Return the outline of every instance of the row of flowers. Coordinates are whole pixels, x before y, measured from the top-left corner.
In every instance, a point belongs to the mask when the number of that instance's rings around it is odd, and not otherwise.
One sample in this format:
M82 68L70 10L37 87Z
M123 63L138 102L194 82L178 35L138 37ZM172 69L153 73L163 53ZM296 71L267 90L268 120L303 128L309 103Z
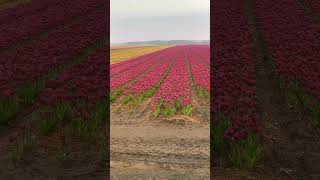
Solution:
M299 81L304 88L305 91L310 95L320 100L320 60L319 62L320 54L320 48L319 44L320 40L320 31L316 24L314 24L310 18L305 15L303 11L296 2L287 0L279 4L277 1L271 1L264 0L256 2L256 13L259 19L263 38L271 54L278 73L287 86L294 81Z
M110 54L110 62L111 64L116 63L137 57L154 52L167 48L169 46L146 46L144 47L135 47L129 48L115 49L111 49Z
M110 77L112 77L122 72L126 71L139 65L140 64L145 62L146 60L156 58L163 54L166 50L161 50L159 51L158 51L151 53L136 57L130 59L125 61L120 62L115 64L111 64L110 67Z
M190 61L191 71L193 78L197 86L199 86L203 88L208 92L210 92L210 71L209 67L210 61L210 54L209 56L207 55L211 53L208 45L204 46L193 46L191 47L189 52L188 57Z
M149 57L147 56L143 56L137 60L141 63L134 65L133 66L131 62L130 61L128 66L124 66L128 68L121 71L121 74L120 74L116 76L111 76L110 83L110 91L112 92L118 88L122 87L130 81L147 71L150 68L154 68L158 66L164 61L169 61L169 56L168 56L171 52L173 50L168 50L156 56ZM111 72L113 68L114 67L111 67Z
M106 53L107 47L103 47L92 54L85 60L79 64L69 68L61 74L56 78L47 82L45 89L43 89L38 97L37 103L40 105L49 105L54 104L59 102L80 100L84 100L94 105L96 102L105 100L107 93L108 84L107 79L107 74Z
M156 86L156 84L161 82L161 80L164 76L168 70L171 64L172 64L174 60L173 58L163 62L148 72L142 77L140 78L136 81L130 84L124 89L124 93L125 95L130 94L139 94L148 90L151 89Z
M27 84L35 81L36 79L45 75L51 70L58 65L62 65L66 63L75 55L80 52L82 48L85 48L103 37L106 32L106 25L100 22L107 19L104 13L97 10L73 25L58 30L54 33L32 44L17 49L15 53L8 53L0 55L0 96L9 96L15 94L15 89L21 85Z
M175 60L174 64L164 82L163 82L153 98L152 103L156 104L161 100L163 100L166 106L167 105L171 104L176 100L181 102L183 106L184 105L187 105L191 103L191 87L189 75L188 71L188 67L187 50L189 46L177 46L173 48L175 52L170 54L171 55L167 57L169 58L174 58Z
M40 11L37 13L29 15L26 15L18 20L8 23L2 24L0 28L1 33L0 36L0 48L6 48L9 46L22 40L30 39L31 36L36 35L40 33L48 31L51 28L53 28L65 22L66 21L74 18L81 15L84 15L95 8L99 5L101 6L104 1L100 0L91 0L87 1L77 0L72 1L67 1L64 3L57 4L45 9L45 11ZM23 28L20 27L23 26Z
M213 35L213 47L212 51L213 55L212 76L212 89L214 96L212 100L211 110L216 114L223 114L224 119L219 119L219 120L215 126L222 123L228 119L231 119L231 126L224 133L224 138L231 141L238 140L244 140L251 134L255 134L260 128L257 111L256 92L255 60L254 49L252 45L252 36L249 29L248 22L245 12L244 1L229 1L221 2L213 4L213 21L211 32Z

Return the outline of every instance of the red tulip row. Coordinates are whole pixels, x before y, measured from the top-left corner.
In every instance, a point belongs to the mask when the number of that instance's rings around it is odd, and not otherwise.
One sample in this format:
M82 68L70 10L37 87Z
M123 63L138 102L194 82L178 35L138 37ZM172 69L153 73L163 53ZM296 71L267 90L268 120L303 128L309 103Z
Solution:
M158 90L153 98L153 103L156 104L162 99L163 100L165 104L163 105L169 105L175 101L176 100L180 101L183 105L189 105L191 102L191 93L190 86L191 88L190 80L188 72L188 65L187 50L190 46L177 46L173 48L175 48L176 54L174 57L175 61L172 68L171 69L169 74Z
M319 62L320 54L320 48L319 44L320 40L320 29L307 17L294 0L285 0L280 3L274 0L262 0L256 2L256 13L259 19L263 38L272 56L274 64L275 63L277 72L288 86L293 81L299 81L307 93L319 99L320 101L320 60Z
M10 8L3 10L0 11L0 24L9 23L13 22L19 18L33 14L45 9L46 8L53 5L65 2L66 1L60 0L33 0L29 3L22 3L12 8Z
M90 10L96 8L98 5L103 3L103 0L91 0L87 1L77 0L72 1L68 1L64 3L58 4L46 9L45 11L41 11L38 13L25 17L13 22L14 23L9 23L1 25L0 30L0 49L5 48L19 41L29 39L31 36L36 35L60 24L67 20L86 13ZM20 27L23 26L23 28Z
M318 0L304 0L304 1L307 5L307 6L311 8L311 10L313 10L315 12L320 13L320 4Z
M194 51L194 54L197 54L201 61L202 59L204 63L209 67L210 65L210 46L206 45L196 45L198 46L193 46L195 47L191 49Z
M161 79L164 77L170 66L174 61L173 55L174 57L175 50L171 49L172 53L168 55L168 57L172 57L155 67L143 76L136 81L127 86L124 90L124 93L125 95L130 94L139 94L155 87L157 83L160 83Z
M58 65L63 65L72 57L81 51L81 49L86 47L100 39L105 35L107 26L101 21L106 21L107 18L103 12L98 10L93 12L76 23L72 25L59 30L45 38L38 41L30 45L17 49L16 53L1 54L0 59L0 96L10 96L15 94L15 89L19 86L28 83L30 83L42 76L47 74L50 70Z
M122 87L127 83L133 79L141 75L145 72L150 68L155 68L152 66L160 66L158 65L164 62L162 61L170 61L170 59L168 56L169 52L172 52L169 50L166 51L157 56L152 56L154 57L150 59L148 58L147 60L146 56L143 56L142 59L142 63L141 63L135 67L130 69L130 70L125 71L118 76L114 77L111 77L110 84L110 88L111 92L112 92L118 88Z
M231 126L224 134L225 138L232 141L247 138L249 134L253 134L257 132L260 127L258 119L257 110L256 93L255 86L256 82L255 69L255 58L251 32L250 32L247 18L245 14L245 0L232 0L230 1L219 1L212 4L212 27L211 31L213 38L213 62L212 69L213 73L212 82L212 89L214 96L211 101L212 105L212 111L217 114L223 114L225 118L230 118L231 122ZM222 123L223 120L217 123Z
M163 54L166 50L165 49L163 50L158 51L148 54L147 54L137 57L124 61L118 62L120 63L112 64L110 66L110 76L112 77L118 74L131 69L135 67L141 65L139 64L144 63L149 59L153 59L158 57Z
M69 68L61 74L55 79L48 81L45 88L38 97L37 103L41 105L51 105L59 102L79 100L84 100L87 102L94 104L101 100L105 100L107 93L107 73L106 56L107 48L105 47L98 50L92 54L85 60L79 64Z
M209 67L202 63L199 57L201 55L199 55L195 53L198 48L197 46L192 46L189 50L188 57L190 61L191 71L193 78L197 86L204 88L207 92L210 92L210 72ZM207 53L210 52L209 46L204 46L209 48L205 48L206 51L201 51L203 55L204 58L205 56L204 62L209 63L210 59L210 56L206 56Z

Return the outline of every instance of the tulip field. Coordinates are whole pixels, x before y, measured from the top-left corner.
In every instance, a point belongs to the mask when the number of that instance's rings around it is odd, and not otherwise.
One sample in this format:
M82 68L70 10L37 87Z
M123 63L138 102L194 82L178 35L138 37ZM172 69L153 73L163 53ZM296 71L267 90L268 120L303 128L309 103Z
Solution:
M299 163L308 161L309 158L319 158L319 155L313 157L311 153L319 153L319 141L318 134L320 126L320 76L319 72L320 66L319 26L305 10L298 1L290 0L281 1L267 0L258 1L252 0L231 1L217 1L211 4L212 15L211 24L211 33L213 40L211 47L212 58L211 65L211 91L213 95L211 101L211 111L213 115L211 125L211 138L212 156L216 157L213 161L213 170L216 174L215 178L222 178L231 179L235 178L237 173L227 170L230 166L249 171L248 177L255 177L259 179L285 179L289 176L280 173L278 169L285 168L290 169L290 179L312 179L320 174L319 168L312 170L312 163L303 168ZM317 12L318 1L307 0L303 2ZM254 168L261 170L261 174L255 171ZM269 167L274 170L270 173Z
M98 0L81 1L77 0L64 1L60 0L32 0L31 2L22 4L0 11L0 98L0 164L20 163L25 161L25 157L30 156L34 157L33 162L30 167L44 172L53 165L55 160L62 161L69 159L77 153L79 160L95 155L99 152L105 154L106 142L105 125L108 114L107 105L108 78L107 53L109 48L108 37L107 13L108 5L106 1ZM6 175L0 173L0 179L6 179L11 176L8 170ZM51 160L47 157L51 153L55 154L56 159ZM102 161L106 161L102 156L96 159ZM25 171L20 177L28 176ZM83 149L77 148L83 145ZM46 165L40 165L44 161ZM7 169L1 165L1 169ZM77 165L76 169L82 166ZM1 157L11 157L6 159Z
M201 88L203 94L208 96L210 89L210 64L209 60L210 58L209 45L178 45L176 46L170 47L124 61L112 64L110 68L110 82L111 102L118 102L126 105L129 104L137 104L141 103L146 99L151 98L150 111L154 111L154 116L167 115L172 115L176 113L181 113L187 115L192 115L192 97L191 92L194 87L196 91Z

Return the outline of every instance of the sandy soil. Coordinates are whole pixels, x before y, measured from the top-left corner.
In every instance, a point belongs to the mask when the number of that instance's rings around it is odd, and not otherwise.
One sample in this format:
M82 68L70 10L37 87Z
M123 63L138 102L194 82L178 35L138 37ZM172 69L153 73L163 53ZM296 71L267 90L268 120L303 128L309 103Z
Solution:
M111 179L119 180L126 179L210 179L210 174L209 170L210 164L210 139L209 122L201 121L190 121L188 117L174 117L169 120L161 119L154 120L144 113L135 112L134 114L131 112L111 113L110 153Z

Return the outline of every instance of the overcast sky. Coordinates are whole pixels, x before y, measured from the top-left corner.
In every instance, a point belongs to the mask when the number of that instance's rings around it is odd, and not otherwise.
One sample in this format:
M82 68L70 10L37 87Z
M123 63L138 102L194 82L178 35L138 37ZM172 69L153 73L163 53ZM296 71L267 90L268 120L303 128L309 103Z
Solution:
M210 0L111 0L111 43L115 43L133 41L160 40L209 40L210 36Z

